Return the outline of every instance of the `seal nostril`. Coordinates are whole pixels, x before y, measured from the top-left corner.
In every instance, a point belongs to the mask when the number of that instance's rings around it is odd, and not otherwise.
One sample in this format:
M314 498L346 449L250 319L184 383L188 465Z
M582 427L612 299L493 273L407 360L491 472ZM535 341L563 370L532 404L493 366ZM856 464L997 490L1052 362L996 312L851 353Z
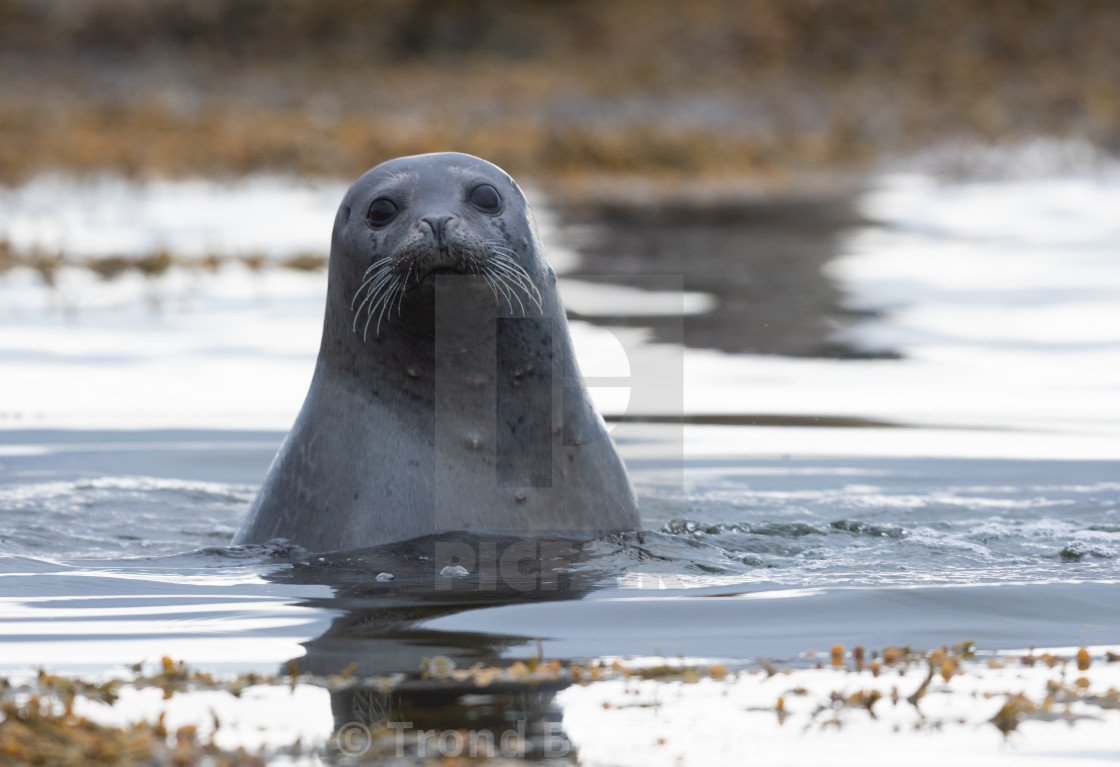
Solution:
M420 220L428 225L439 243L443 241L447 223L453 220L453 216L448 215L446 216L435 216L425 217Z

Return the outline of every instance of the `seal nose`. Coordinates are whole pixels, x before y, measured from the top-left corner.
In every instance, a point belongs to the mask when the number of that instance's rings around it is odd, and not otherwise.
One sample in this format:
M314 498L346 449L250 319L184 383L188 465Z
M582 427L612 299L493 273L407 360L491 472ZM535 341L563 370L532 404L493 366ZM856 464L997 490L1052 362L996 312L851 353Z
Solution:
M422 218L421 221L427 224L436 238L437 242L442 246L447 223L454 219L454 216L447 215L445 216L431 216Z

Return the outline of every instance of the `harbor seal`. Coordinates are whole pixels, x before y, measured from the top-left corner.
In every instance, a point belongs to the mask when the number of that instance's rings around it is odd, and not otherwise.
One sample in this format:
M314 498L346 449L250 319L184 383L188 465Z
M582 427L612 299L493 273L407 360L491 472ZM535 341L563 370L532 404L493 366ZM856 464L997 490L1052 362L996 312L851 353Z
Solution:
M354 183L340 204L333 228L324 327L314 375L307 397L233 543L242 545L283 538L316 552L368 547L453 530L530 534L592 534L637 528L637 500L623 464L581 382L554 273L545 260L527 202L517 184L500 168L468 154L440 153L397 158L373 168Z

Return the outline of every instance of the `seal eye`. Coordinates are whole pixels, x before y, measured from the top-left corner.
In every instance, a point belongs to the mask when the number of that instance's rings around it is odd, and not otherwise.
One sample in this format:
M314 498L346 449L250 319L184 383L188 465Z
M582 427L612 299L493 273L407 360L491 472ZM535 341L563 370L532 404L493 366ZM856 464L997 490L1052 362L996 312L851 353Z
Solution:
M390 200L386 198L378 198L371 203L368 213L368 219L371 225L378 227L382 227L388 224L396 218L398 211L397 206Z
M500 211L502 206L502 200L498 191L493 185L483 183L477 186L470 192L469 199L470 203L483 212L492 214Z

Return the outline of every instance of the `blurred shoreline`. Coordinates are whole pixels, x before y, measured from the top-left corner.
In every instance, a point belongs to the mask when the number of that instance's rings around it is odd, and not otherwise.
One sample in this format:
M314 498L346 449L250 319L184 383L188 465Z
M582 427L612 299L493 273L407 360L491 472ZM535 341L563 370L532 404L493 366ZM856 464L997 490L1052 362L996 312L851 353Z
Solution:
M154 177L223 176L270 172L349 178L389 156L454 148L489 158L521 179L545 180L557 191L599 188L604 179L635 178L670 190L683 179L717 187L735 179L761 190L789 188L861 172L884 160L945 143L992 145L1044 137L1079 142L1107 154L1120 147L1120 4L1097 0L975 3L958 0L929 3L756 0L738 3L710 0L684 5L654 0L499 3L491 0L395 0L368 3L250 2L0 0L0 183L15 184L48 170Z

